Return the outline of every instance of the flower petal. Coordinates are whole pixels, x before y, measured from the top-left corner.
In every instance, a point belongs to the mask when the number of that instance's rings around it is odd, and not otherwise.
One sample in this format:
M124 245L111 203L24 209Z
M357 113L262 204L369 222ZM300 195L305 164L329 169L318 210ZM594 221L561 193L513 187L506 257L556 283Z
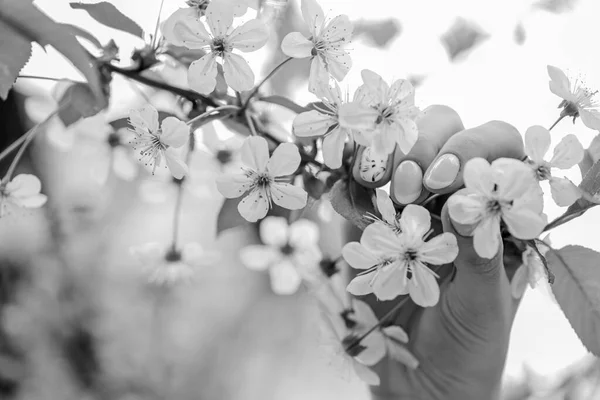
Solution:
M212 41L211 37L204 25L198 18L197 12L190 8L184 8L176 10L161 26L161 32L167 41L177 46L183 46L192 49L201 49L209 45Z
M241 152L241 159L244 165L259 173L265 172L269 159L269 150L267 141L263 137L257 136L252 136L247 138L242 145Z
M335 51L325 51L325 58L326 64L325 66L327 70L336 81L340 82L345 78L352 66L352 60L348 52L344 51L337 50Z
M274 203L286 209L293 210L301 209L306 206L307 200L307 194L305 190L297 186L286 183L273 183L271 186L271 195Z
M396 142L401 150L404 154L408 154L413 147L417 141L418 137L418 128L416 123L411 119L405 118L401 118L391 126L399 133L396 136Z
M323 139L322 148L323 156L325 164L332 169L336 169L341 167L342 163L344 149L346 140L348 136L346 129L340 127L336 127Z
M252 70L245 59L241 56L233 53L225 53L223 67L225 80L232 89L239 92L249 90L253 87L255 78Z
M47 196L43 194L34 194L29 196L15 199L15 198L11 199L19 206L25 208L38 208L43 206L47 201Z
M373 282L373 292L379 300L394 300L397 296L405 294L409 291L408 280L406 275L407 271L406 265L398 262L393 263L379 268L378 272Z
M161 263L164 258L164 250L158 243L152 242L138 246L134 246L130 248L129 252L141 263L146 267L151 267Z
M293 174L298 169L301 159L298 147L292 143L281 143L274 151L267 163L266 167L271 177L276 177L287 176Z
M551 140L550 132L544 127L536 125L528 128L524 136L525 144L525 153L531 160L538 164L544 161L544 157L550 148Z
M367 269L371 268L375 266L380 262L379 258L366 248L358 242L351 242L343 246L342 253L344 259L352 268L359 269Z
M226 35L233 22L233 7L227 2L211 1L205 11L206 18L213 36L218 37Z
M238 210L241 216L250 222L255 222L265 217L270 207L269 204L268 198L264 190L257 188L250 192L238 205Z
M419 250L420 260L426 263L437 265L441 265L453 262L459 251L456 237L451 233L446 232L439 235L424 243Z
M267 42L269 35L269 31L263 22L257 19L253 19L238 27L228 36L229 43L235 48L244 52L250 52L255 51L263 47Z
M169 148L164 151L165 156L166 164L174 178L181 179L189 172L188 168L183 159L181 159L178 153L172 148Z
M293 134L299 137L305 137L322 136L329 130L331 126L337 124L336 118L331 115L322 113L315 110L301 113L296 116L293 122Z
M392 201L389 196L384 190L380 189L376 189L376 198L377 208L383 218L383 220L389 224L394 225L396 222L396 211Z
M19 174L6 184L5 189L8 194L12 197L22 199L39 194L41 190L41 182L37 176L30 174Z
M527 287L528 281L528 274L526 265L521 265L514 274L510 283L512 296L517 299L522 297Z
M160 141L169 146L177 148L182 146L188 141L189 135L189 126L184 122L174 117L166 117L162 122L161 127L162 133L160 136Z
M552 177L550 181L551 194L553 199L558 206L564 207L569 206L579 199L581 196L581 192L579 188L573 184L570 180L566 178L562 178Z
M356 296L360 296L369 294L373 292L371 281L375 273L375 272L365 274L356 276L355 278L351 280L349 284L347 285L346 290L351 294Z
M542 233L547 221L545 214L539 214L528 209L524 208L519 208L515 209L513 206L513 209L503 212L503 219L505 222L510 233L518 239L533 239Z
M309 77L309 83L308 88L311 93L316 93L321 85L329 85L330 76L325 64L320 56L312 57L310 72Z
M274 293L280 295L290 295L295 293L298 289L301 283L301 278L293 264L288 259L284 259L279 262L272 265L269 271L271 282L271 287Z
M348 16L344 15L337 16L327 23L320 37L321 40L331 43L334 43L339 46L341 42L349 42L351 39L353 31L353 25Z
M384 358L386 351L385 339L379 330L374 331L361 341L361 343L365 348L360 354L355 357L357 361L358 361L364 365L374 365ZM357 309L360 303L353 303L357 315L359 314ZM368 329L375 325L378 321L369 323Z
M452 220L460 224L467 225L473 224L480 220L484 214L485 208L485 200L482 196L472 193L470 193L468 189L461 189L450 197L447 202L449 214Z
M356 360L352 360L353 369L357 376L365 383L372 386L380 386L380 379L378 375L371 369L357 361Z
M414 91L415 93L414 86L408 80L402 79L398 79L392 83L389 89L388 97L392 100L405 100L407 97L410 102L414 97Z
M398 237L394 231L386 224L376 222L367 226L363 232L360 241L362 245L375 254L392 254L398 251L400 244L398 240Z
M382 104L387 100L387 96L389 89L388 84L384 81L382 77L376 73L367 69L361 70L361 75L363 82L367 89L367 95L372 99L370 100L378 104Z
M239 258L243 265L252 270L260 271L265 270L279 257L278 252L273 248L269 246L257 245L249 245L239 250Z
M593 110L579 109L579 113L581 120L588 128L596 130L600 130L600 112L597 110Z
M300 33L298 32L291 32L285 36L281 44L281 49L284 54L290 57L299 58L303 58L310 57L314 46L313 42L309 40Z
M226 198L235 198L239 197L249 190L253 183L253 180L244 173L234 173L230 174L225 174L217 178L216 181L218 191Z
M496 194L504 200L513 200L518 198L530 191L532 187L539 186L539 184L529 165L519 160L507 158L498 158L492 164L492 168L495 173L495 182L497 186Z
M463 177L466 188L473 192L487 196L489 196L493 190L496 183L496 175L488 161L480 157L476 157L467 161L464 167Z
M421 206L413 204L408 204L402 212L400 219L400 226L402 230L402 234L421 239L431 228L431 217L428 210Z
M188 83L191 89L203 94L210 94L215 89L216 83L216 77L218 72L215 53L210 52L202 57L198 60L192 62L188 70Z
M142 130L142 132L147 131L154 133L158 131L159 126L158 115L158 111L154 107L147 103L145 106L139 109L134 110L130 110L129 115L129 122L134 128L138 128Z
M429 307L434 306L438 302L440 294L439 286L434 275L426 270L426 266L421 264L420 266L415 266L412 271L413 273L408 285L410 297L415 303L423 307Z
M263 220L260 225L260 237L262 242L267 245L275 247L283 247L288 243L289 237L289 226L286 218L271 216Z
M500 219L497 215L493 217L486 218L481 221L474 230L473 235L473 242L476 253L481 257L491 259L496 255L499 249L500 241Z
M556 67L548 65L547 68L548 73L551 79L549 83L549 87L552 93L566 100L570 100L572 96L570 90L570 82L566 75L563 71Z
M353 102L346 103L341 105L338 111L338 119L341 126L348 129L365 130L370 130L375 128L375 123L380 114L373 108L362 102L353 101Z
M311 33L313 37L316 37L320 31L324 23L324 15L322 9L316 0L302 0L301 5L301 11L305 22L308 26Z
M568 169L581 162L584 156L584 150L582 145L579 141L576 136L572 134L568 134L556 145L552 159L549 162L553 168Z
M398 126L393 126L385 122L381 124L380 123L373 137L372 148L373 152L382 156L385 156L392 153L395 149L399 134Z
M319 237L319 228L316 223L307 219L300 219L290 225L289 241L292 246L300 249L318 245Z

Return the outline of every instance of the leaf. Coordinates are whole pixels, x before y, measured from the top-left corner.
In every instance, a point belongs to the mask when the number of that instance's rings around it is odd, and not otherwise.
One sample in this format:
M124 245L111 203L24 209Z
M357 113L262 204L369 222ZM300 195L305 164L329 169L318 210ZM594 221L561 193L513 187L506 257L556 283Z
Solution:
M239 203L244 197L243 195L242 197L233 199L225 199L222 206L217 218L217 235L226 230L249 224L249 222L240 215L237 208Z
M369 213L373 214L375 211L369 190L359 185L355 181L351 181L352 190L349 189L347 180L341 179L334 184L329 195L332 206L336 212L362 230L371 223L365 216Z
M519 45L523 45L526 40L526 32L524 26L522 22L519 22L515 27L513 32L513 36L515 43Z
M384 20L375 21L359 20L354 23L353 39L358 38L364 38L373 45L379 48L384 48L394 39L399 36L402 30L400 23L394 18L389 18Z
M557 14L573 10L577 4L578 0L541 0L533 5L533 7Z
M92 44L98 49L102 49L103 47L99 40L93 35L89 32L77 26L63 23L62 25L67 29L74 35L78 37L82 38L86 40Z
M326 189L326 183L316 177L308 171L304 171L302 175L304 188L310 197L317 200L321 198Z
M488 34L482 31L478 26L471 22L459 17L444 35L440 39L447 51L451 61L456 61L459 56L464 55L482 41L488 38Z
M20 35L7 25L0 21L0 98L6 100L9 91L18 77L20 71L28 61L31 55L31 41Z
M78 121L82 118L90 117L96 114L95 103L95 98L89 86L86 84L78 82L73 83L69 82L70 85L65 89L58 101L60 109L59 116L66 127Z
M590 249L580 246L569 245L559 250L550 249L546 255L548 261L551 265L556 278L552 288L557 301L571 325L587 349L597 356L600 356L600 253Z
M106 107L107 103L98 69L91 58L67 27L57 23L29 2L21 0L3 0L0 10L0 23L6 24L25 38L31 41L35 41L43 46L50 45L65 56L78 69L82 72L91 87L96 99L96 107L98 111Z
M143 39L144 35L143 29L134 21L122 13L113 5L107 2L101 2L97 3L70 3L71 8L76 9L84 10L94 19L100 23L111 28L126 32Z
M284 107L296 113L302 113L309 110L307 108L300 105L285 97L274 95L270 96L262 97L261 96L260 101L266 102Z

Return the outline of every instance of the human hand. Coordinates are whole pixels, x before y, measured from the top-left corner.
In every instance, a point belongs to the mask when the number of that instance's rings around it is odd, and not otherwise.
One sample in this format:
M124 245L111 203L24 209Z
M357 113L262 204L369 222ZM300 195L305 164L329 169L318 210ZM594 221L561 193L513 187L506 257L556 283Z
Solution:
M484 400L498 397L511 329L518 303L510 294L509 279L521 262L520 254L514 247L501 245L495 257L488 259L479 257L473 248L473 242L464 229L453 224L444 205L441 211L441 221L432 221L435 233L450 232L456 235L460 252L453 264L440 267L436 272L440 275L441 297L434 307L422 308L409 301L401 310L394 323L403 327L411 337L407 348L419 359L419 367L413 370L389 358L384 359L374 368L381 378L381 386L372 388L373 397L378 400L429 399L467 399ZM392 160L385 161L385 170L374 183L372 169L356 166L353 171L354 178L364 186L377 187L391 181L390 196L397 205L412 203L420 204L432 194L446 194L456 192L462 185L462 170L467 160L480 156L490 161L503 157L522 159L524 154L521 136L515 128L505 122L493 121L475 128L465 130L458 114L447 106L431 106L419 122L420 138L407 156L396 150ZM365 297L380 318L401 300L382 302L370 295ZM360 230L348 231L348 240L359 240Z

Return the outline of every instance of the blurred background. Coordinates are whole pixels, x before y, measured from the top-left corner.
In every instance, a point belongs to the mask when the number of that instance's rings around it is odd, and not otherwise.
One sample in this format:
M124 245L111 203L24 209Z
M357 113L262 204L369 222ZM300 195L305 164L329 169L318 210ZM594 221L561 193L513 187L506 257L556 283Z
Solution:
M302 291L290 297L272 294L267 275L247 270L236 256L240 247L258 241L254 229L241 227L216 235L216 219L223 200L212 182L222 166L209 144L193 158L192 169L199 173L183 199L182 240L222 251L220 262L198 270L193 283L166 290L149 285L144 271L129 252L130 247L154 241L168 246L176 187L167 176L121 165L124 175L104 174L116 160L95 135L101 121L69 131L52 125L36 141L19 171L38 174L50 201L44 210L11 212L0 224L0 398L26 400L67 399L275 399L368 399L368 392L360 382L338 376L319 351L318 318L312 299ZM557 117L560 100L549 91L546 64L555 65L579 76L584 75L589 86L600 88L600 60L593 40L600 8L598 0L368 0L320 0L328 18L345 13L356 23L356 37L351 46L354 66L344 84L352 91L360 84L360 70L370 68L389 80L408 77L417 87L417 105L446 104L457 110L468 128L496 119L510 122L522 132L532 125L550 126ZM587 353L552 298L548 286L526 292L514 324L505 373L505 399L600 399L600 363ZM20 79L10 99L0 105L2 148L52 111L52 81ZM145 46L141 39L104 27L64 0L35 0L37 5L56 20L85 27L104 43L114 38L125 65L133 50ZM284 34L302 28L298 1L266 1L278 10L279 17L270 21L274 34L268 46L247 57L259 79L284 58L277 48ZM176 112L175 97L115 76L110 108L102 117L105 122L127 116L129 109L150 102L161 110ZM593 208L586 216L556 230L550 237L555 248L572 243L600 250L600 245L591 228L600 224L600 212ZM309 62L293 61L271 81L270 92L288 95L300 104L315 100L305 89ZM21 74L58 78L80 79L77 71L54 50L34 47L33 56ZM110 0L151 35L154 31L161 0ZM319 210L329 216L324 254L338 257L342 243L339 218L323 207ZM577 135L586 148L597 133L565 119L552 131L555 144L569 132ZM184 87L185 72L165 64L152 73ZM185 3L181 0L165 0L161 15L163 20ZM552 219L563 211L548 200L546 211ZM293 116L283 114L275 122L288 129ZM214 127L223 141L231 136L223 126ZM567 176L577 183L582 178L575 168Z

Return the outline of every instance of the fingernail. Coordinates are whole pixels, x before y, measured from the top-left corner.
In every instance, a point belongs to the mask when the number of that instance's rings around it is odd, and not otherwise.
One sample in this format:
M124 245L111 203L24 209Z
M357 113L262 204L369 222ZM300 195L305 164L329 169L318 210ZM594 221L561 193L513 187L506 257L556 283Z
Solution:
M447 187L453 183L457 178L460 167L460 160L453 154L444 154L437 159L428 169L425 176L425 184L432 189L442 189Z
M423 174L421 169L417 163L409 160L401 162L396 169L393 176L394 194L395 199L402 204L408 204L413 202L420 196L422 189L422 184Z
M381 156L377 154L369 147L364 149L361 157L360 172L360 176L364 181L373 183L377 182L383 178L387 169L388 156Z

